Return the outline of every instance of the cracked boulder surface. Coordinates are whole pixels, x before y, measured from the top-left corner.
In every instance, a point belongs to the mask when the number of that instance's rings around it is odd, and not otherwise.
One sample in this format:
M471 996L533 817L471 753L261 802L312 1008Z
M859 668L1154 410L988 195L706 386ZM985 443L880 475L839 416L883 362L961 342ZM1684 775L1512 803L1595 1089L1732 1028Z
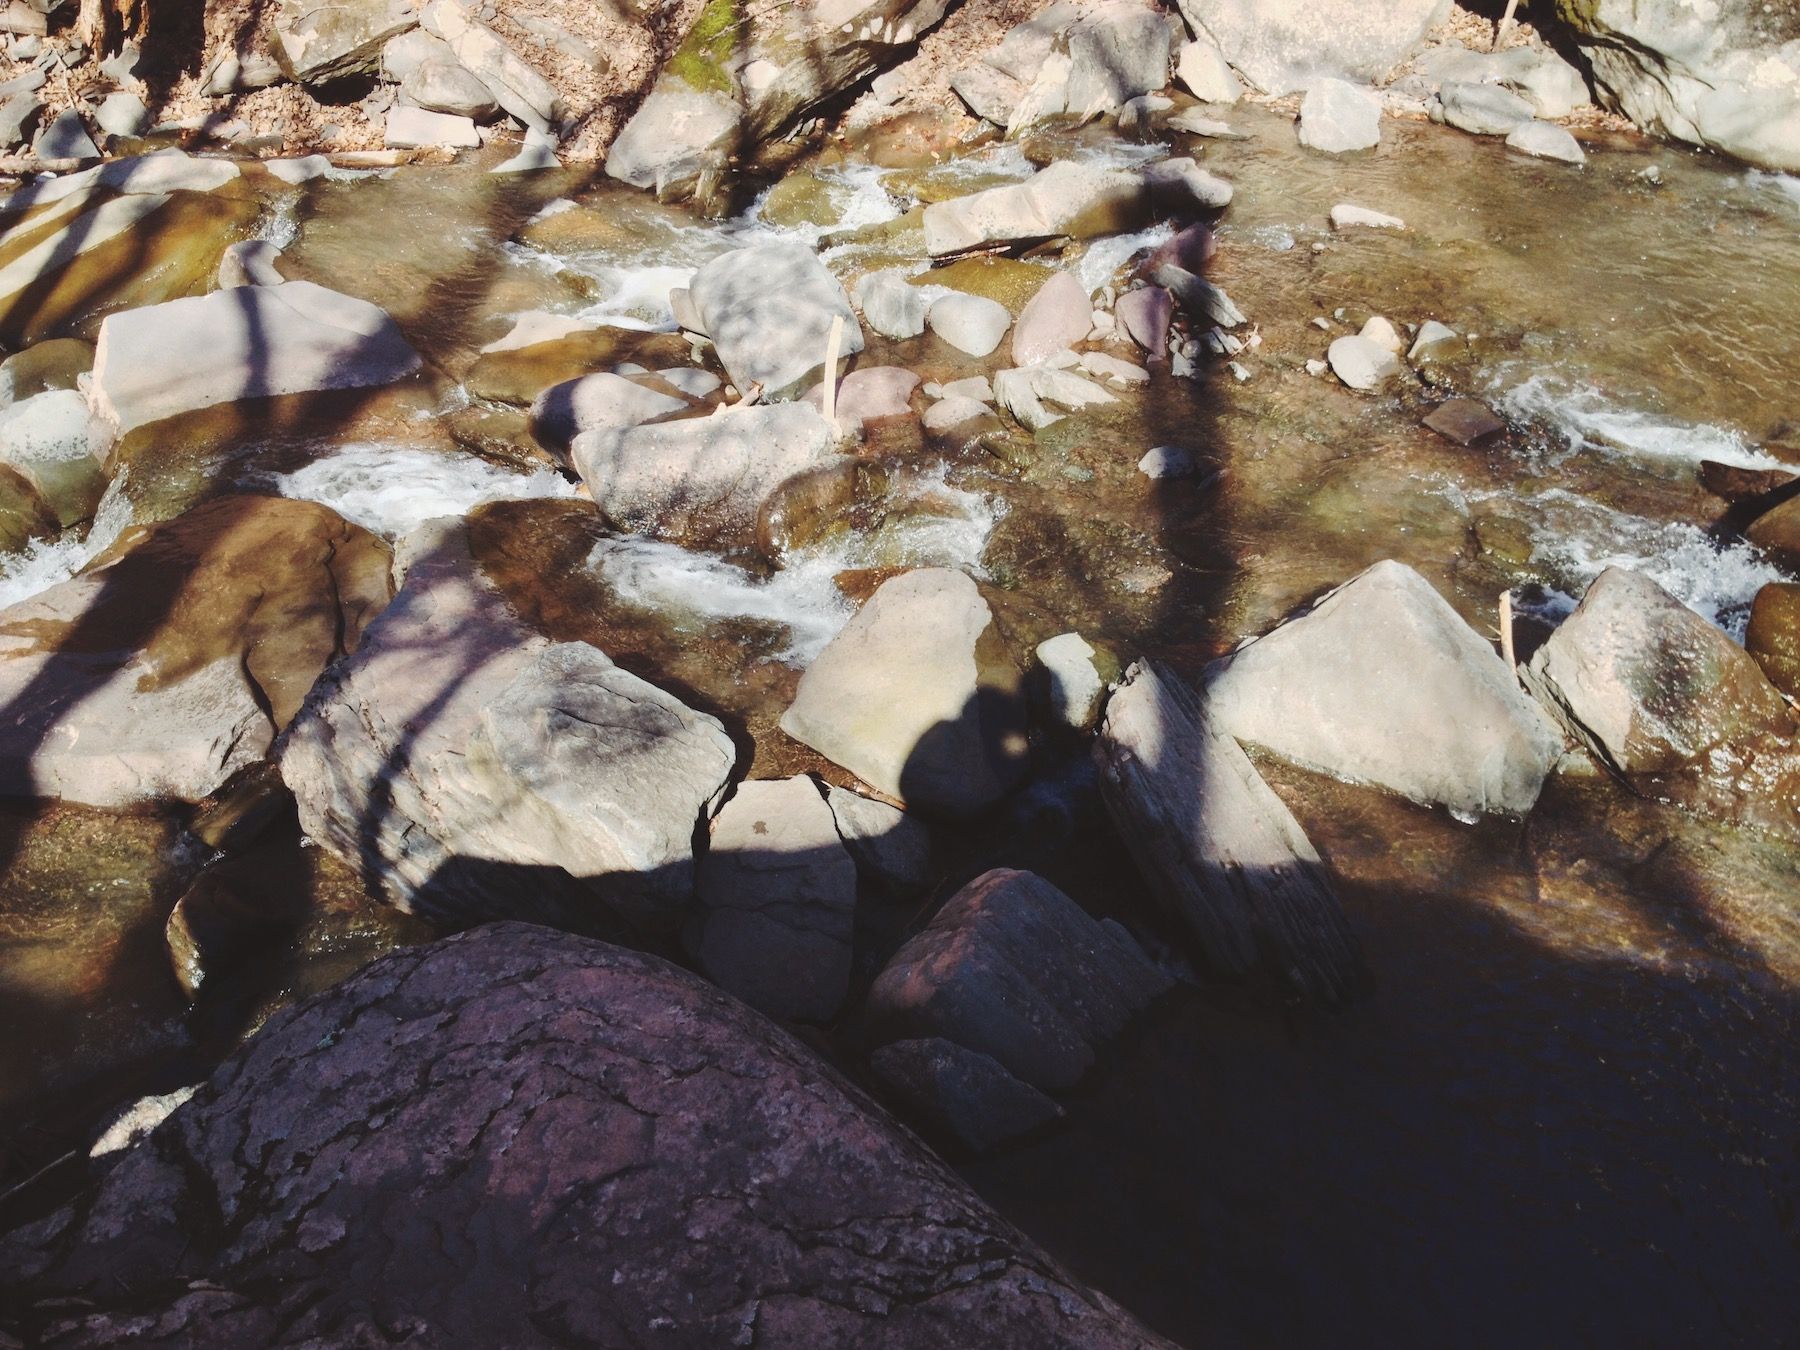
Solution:
M0 614L0 794L50 796L97 807L117 807L161 797L195 801L219 787L231 774L263 758L326 665L355 648L364 627L391 599L390 550L380 539L320 504L273 497L233 494L210 501L169 522L129 528L82 573Z
M71 1207L0 1239L0 1304L31 1343L175 1345L515 1345L1128 1347L1165 1344L1100 1295L1080 1286L797 1042L749 1009L662 960L525 924L503 923L390 955L311 1003L280 1013L190 1100Z

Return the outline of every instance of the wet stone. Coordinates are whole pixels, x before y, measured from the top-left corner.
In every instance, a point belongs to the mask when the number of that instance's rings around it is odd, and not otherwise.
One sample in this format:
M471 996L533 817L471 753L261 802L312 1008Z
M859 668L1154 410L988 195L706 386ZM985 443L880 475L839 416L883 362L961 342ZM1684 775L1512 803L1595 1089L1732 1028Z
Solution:
M1423 419L1423 425L1460 445L1473 445L1506 430L1507 424L1482 403L1468 399L1451 399L1441 404Z

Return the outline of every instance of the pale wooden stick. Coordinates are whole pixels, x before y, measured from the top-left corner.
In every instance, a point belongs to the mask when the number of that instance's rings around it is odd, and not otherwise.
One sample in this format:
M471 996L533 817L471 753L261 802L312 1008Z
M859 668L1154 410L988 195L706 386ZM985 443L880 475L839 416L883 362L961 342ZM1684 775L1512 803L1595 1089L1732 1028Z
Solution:
M1513 618L1511 593L1508 589L1499 596L1499 626L1502 655L1509 671L1516 673L1516 661L1513 630Z
M836 372L838 353L844 330L844 320L841 314L833 318L827 341L824 368L823 403L823 415L827 423L835 428Z
M1504 14L1496 30L1491 50L1498 51L1512 27L1519 0L1509 0Z

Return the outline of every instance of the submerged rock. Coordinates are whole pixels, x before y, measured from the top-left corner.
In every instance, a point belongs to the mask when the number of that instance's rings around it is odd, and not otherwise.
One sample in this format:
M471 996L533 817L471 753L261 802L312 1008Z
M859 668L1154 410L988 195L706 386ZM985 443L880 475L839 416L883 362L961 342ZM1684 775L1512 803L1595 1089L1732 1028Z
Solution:
M805 673L780 727L786 732L852 772L879 792L919 809L955 818L976 815L1015 787L1026 773L1025 719L1020 672L1003 650L989 605L969 576L942 569L920 569L886 581Z
M304 831L353 865L390 901L406 911L451 923L509 916L584 926L608 923L667 938L679 929L694 888L694 833L722 795L737 756L719 723L617 666L588 643L552 643L525 626L473 561L461 529L453 529L412 559L403 589L367 633L355 657L334 667L289 731L281 756L282 775L296 798Z
M375 306L303 280L276 285L235 288L112 315L101 324L90 396L95 412L120 434L155 421L223 403L274 395L368 387L391 383L419 369L421 359L386 313Z
M1336 76L1368 83L1380 81L1412 56L1428 32L1451 16L1450 0L1388 0L1378 5L1359 0L1180 0L1180 10L1194 33L1214 39L1233 68L1266 94L1281 95L1314 87L1321 77Z
M855 865L840 840L833 813L812 778L801 776L777 781L743 782L712 822L710 845L698 871L699 906L686 943L702 970L725 989L772 1017L817 1022L829 1020L841 1006L848 987L857 877Z
M1529 813L1561 748L1554 729L1497 654L1418 573L1398 562L1380 562L1325 596L1310 610L1235 652L1208 683L1208 710L1224 731L1297 763L1350 781L1380 785L1418 802L1442 805L1460 815Z
M810 404L800 403L726 407L709 416L635 427L595 429L576 436L569 454L603 514L621 529L702 546L742 546L753 536L762 506L782 482L836 458L837 433Z
M927 927L899 948L870 988L864 1014L872 1035L883 1040L939 1039L988 1056L1019 1081L1046 1092L1073 1087L1094 1064L1097 1051L1172 983L1118 926L1095 921L1054 885L1028 872L997 868L974 879L947 902Z
M236 771L262 758L327 664L355 648L365 626L390 598L388 548L373 536L314 503L256 496L229 496L213 500L168 523L128 529L88 570L0 614L0 704L11 710L0 722L0 790L8 795L53 796L102 808L167 797L192 802L212 792Z
M0 463L0 551L10 552L24 547L29 541L54 535L60 527L56 514L29 480L12 468Z
M1398 217L1349 203L1339 203L1331 208L1329 217L1332 228L1339 231L1356 227L1401 230L1406 228L1405 221Z
M1371 148L1380 143L1381 104L1367 90L1338 79L1322 79L1311 85L1301 104L1298 133L1300 144L1308 148L1329 153L1343 153Z
M845 291L809 247L796 243L769 243L732 251L710 261L696 272L688 288L691 301L726 370L741 391L760 385L766 397L776 398L795 389L822 369L834 318L843 322L837 355L840 360L863 350L865 338Z
M1210 968L1223 975L1240 976L1260 969L1296 994L1328 1003L1362 993L1367 979L1360 949L1319 856L1292 814L1261 778L1239 745L1209 717L1201 694L1159 668L1140 662L1110 699L1094 753L1106 808L1147 882L1169 911L1190 930Z
M51 390L73 390L93 366L94 345L79 339L63 338L39 342L0 361L0 406L7 406Z
M1776 170L1800 171L1800 19L1791 6L1748 0L1710 0L1705 5L1686 0L1558 0L1557 11L1591 66L1602 100L1647 131L1719 150Z
M509 923L388 955L308 1004L279 1013L206 1086L66 1211L0 1240L3 1300L56 1338L175 1346L357 1344L385 1339L394 1325L430 1342L622 1345L652 1329L671 1346L729 1345L750 1324L772 1345L910 1347L955 1341L1012 1350L1063 1344L1110 1350L1167 1345L1027 1243L925 1149L854 1094L811 1052L745 1007L665 962L592 941Z
M1475 400L1458 398L1447 400L1432 410L1423 420L1423 425L1460 445L1472 445L1506 430L1506 422L1494 414L1486 405Z

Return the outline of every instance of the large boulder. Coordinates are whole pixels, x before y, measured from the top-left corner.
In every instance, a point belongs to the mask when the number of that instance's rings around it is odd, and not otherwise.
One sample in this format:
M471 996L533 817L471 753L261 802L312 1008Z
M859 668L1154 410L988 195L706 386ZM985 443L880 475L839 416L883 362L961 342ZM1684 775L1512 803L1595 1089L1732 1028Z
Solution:
M616 924L669 939L678 931L694 886L694 834L721 797L736 761L732 742L717 722L624 670L587 643L553 643L525 625L471 558L466 537L459 527L415 546L403 589L366 634L358 653L322 680L286 737L280 763L308 834L355 866L394 904L410 912L454 922L496 917L524 917L570 925Z
M857 870L839 837L833 814L813 779L801 775L784 780L743 782L713 821L709 848L698 873L699 906L687 943L701 969L716 982L762 1012L784 1019L826 1021L838 1011L849 984Z
M727 171L734 158L791 126L812 108L913 51L920 36L944 16L947 0L847 0L831 6L781 6L746 10L724 3L702 8L678 50L664 63L650 94L613 143L604 165L609 175L668 196L710 195L711 185Z
M1179 0L1180 11L1196 35L1211 37L1237 72L1263 92L1277 96L1305 89L1321 77L1336 76L1367 83L1380 80L1410 59L1430 29L1450 18L1451 0L1392 0L1374 5L1361 0Z
M390 597L388 548L374 536L314 503L255 496L230 496L210 501L168 523L128 529L87 571L0 613L0 704L9 710L0 728L0 792L113 807L160 798L198 800L265 755L325 666L355 647L365 625Z
M1645 576L1611 567L1592 583L1579 606L1534 656L1526 674L1527 683L1575 739L1638 790L1693 810L1800 842L1800 751L1795 714L1752 656Z
M1079 1285L800 1044L746 1007L659 959L515 923L388 955L321 997L277 1015L195 1095L67 1209L0 1242L0 1298L46 1342L167 1346L366 1345L404 1336L426 1344L718 1347L746 1339L777 1346L1072 1348L1107 1350L1166 1345L1101 1296Z
M281 0L271 21L276 59L289 78L305 83L320 83L377 70L382 50L388 40L416 26L418 19L418 0L347 0L323 6L310 0Z
M1223 976L1240 976L1259 971L1298 996L1329 1003L1362 993L1368 979L1358 945L1321 859L1292 813L1262 779L1240 745L1210 716L1204 696L1170 673L1143 663L1133 667L1109 701L1094 755L1106 808L1147 882L1171 914L1190 930L1206 967Z
M1600 99L1647 131L1719 150L1777 170L1800 171L1800 11L1791 5L1740 0L1557 0L1556 8L1590 63Z
M1177 22L1169 15L1131 0L1111 0L1091 10L1067 29L1064 39L1070 61L1066 95L1066 111L1079 118L1115 113L1131 98L1162 89L1169 83L1171 50Z
M1791 699L1800 700L1800 583L1774 582L1763 586L1755 597L1745 636L1745 649L1757 660L1772 684Z
M1309 611L1237 651L1209 681L1209 710L1226 732L1300 764L1350 781L1378 785L1420 802L1441 805L1464 817L1486 812L1522 815L1529 812L1560 750L1560 738L1501 658L1416 571L1395 561L1380 562L1325 596Z
M975 582L961 572L922 568L886 581L806 671L781 725L784 731L852 772L880 792L913 807L957 818L978 814L1016 786L1026 771L1025 716L1021 674L1004 649L990 608Z
M421 359L389 316L377 306L302 280L278 285L233 288L109 316L100 326L90 397L95 410L119 435L160 419L231 401L276 395L380 386L417 371Z
M571 458L605 517L621 529L700 546L742 547L753 535L764 504L782 482L837 458L835 429L809 404L727 406L710 416L631 427L597 428L578 435L571 444Z
M812 382L822 369L834 319L844 321L837 354L839 359L864 350L864 335L844 289L805 244L782 242L756 245L719 256L697 270L688 288L690 299L726 370L741 391L758 385L771 400Z
M1062 159L1020 183L1008 184L926 206L923 216L926 247L933 256L960 253L986 245L1064 236L1081 238L1139 228L1150 218L1152 207L1150 185L1139 172Z
M865 1012L871 1033L881 1040L940 1038L990 1056L1016 1078L1044 1091L1072 1088L1094 1064L1097 1050L1116 1035L1131 1017L1173 984L1120 928L1094 920L1056 886L1028 872L997 868L978 877L953 895L927 927L899 948L870 988Z

